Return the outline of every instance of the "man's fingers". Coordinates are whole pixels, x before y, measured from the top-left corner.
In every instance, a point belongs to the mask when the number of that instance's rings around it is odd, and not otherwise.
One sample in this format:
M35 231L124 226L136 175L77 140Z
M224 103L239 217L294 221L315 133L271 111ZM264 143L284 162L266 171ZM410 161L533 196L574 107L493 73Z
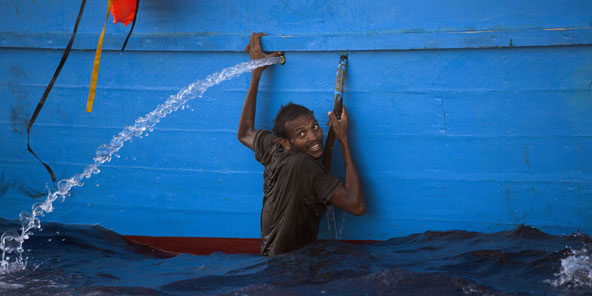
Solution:
M345 105L342 106L342 111L341 118L345 118L343 117L347 118L347 113Z
M261 45L260 42L261 36L266 36L266 34L264 33L254 33L252 36L254 35L254 39L255 43L254 42L255 48L261 49Z
M340 121L333 112L329 112L329 115L330 119L336 122L339 122Z
M250 44L246 45L246 46L244 50L248 53L250 53Z
M256 33L252 33L250 37L251 41L255 41L259 39L260 39L261 36L265 36L267 34L259 32L254 32Z
M329 118L330 126L332 126L334 124L338 124L338 120L333 112L329 112L328 115L329 113Z

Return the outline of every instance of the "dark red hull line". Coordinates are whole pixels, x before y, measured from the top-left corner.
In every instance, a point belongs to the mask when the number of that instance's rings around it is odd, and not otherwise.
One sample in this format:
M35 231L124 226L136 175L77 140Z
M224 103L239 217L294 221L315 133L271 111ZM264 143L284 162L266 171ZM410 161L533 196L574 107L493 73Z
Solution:
M193 237L163 237L141 236L134 236L126 235L125 238L132 242L154 248L166 252L179 254L183 253L199 255L207 255L216 252L221 252L229 254L258 254L260 251L260 238L215 238ZM356 244L375 243L379 241L357 240L345 240L344 242Z
M247 254L258 254L260 250L260 239L250 238L214 238L192 237L163 237L141 236L123 236L127 239L133 242L144 245L167 252L174 253L184 253L200 255L207 255L216 252L222 252L232 254L246 253Z

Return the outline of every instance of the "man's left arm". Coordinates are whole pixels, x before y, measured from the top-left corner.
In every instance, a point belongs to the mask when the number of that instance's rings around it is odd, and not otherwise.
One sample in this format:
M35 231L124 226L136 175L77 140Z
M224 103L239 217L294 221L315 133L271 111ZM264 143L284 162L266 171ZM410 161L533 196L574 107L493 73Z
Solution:
M338 120L332 112L329 112L329 124L333 129L338 140L339 140L344 160L345 168L345 183L337 188L337 189L331 197L329 201L330 203L355 215L363 215L366 209L365 200L357 169L353 160L348 139L348 116L344 105L342 117Z

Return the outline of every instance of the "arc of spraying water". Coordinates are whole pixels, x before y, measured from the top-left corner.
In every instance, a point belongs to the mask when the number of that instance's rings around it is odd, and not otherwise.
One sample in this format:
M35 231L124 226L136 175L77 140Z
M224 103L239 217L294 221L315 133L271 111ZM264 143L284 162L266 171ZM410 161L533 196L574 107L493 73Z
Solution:
M170 96L164 103L160 104L151 112L136 119L133 125L126 127L112 138L109 144L102 144L96 150L93 163L86 166L83 171L69 178L60 180L57 184L57 189L53 191L49 188L45 201L33 204L31 212L24 211L20 213L19 218L21 222L20 232L13 230L4 232L0 238L0 249L2 253L2 260L0 264L0 274L16 270L23 270L26 266L26 261L23 261L22 254L24 250L22 246L34 229L39 229L41 225L39 217L54 210L53 202L60 198L64 201L72 188L83 186L82 180L100 172L99 166L111 160L113 155L118 156L118 151L123 147L124 143L135 137L141 137L147 130L151 132L156 124L169 114L177 110L190 100L202 96L208 88L244 73L260 67L280 63L281 59L277 57L270 57L242 63L224 69L208 76L204 80L199 80L180 90L177 94ZM12 260L6 255L15 252L19 255Z

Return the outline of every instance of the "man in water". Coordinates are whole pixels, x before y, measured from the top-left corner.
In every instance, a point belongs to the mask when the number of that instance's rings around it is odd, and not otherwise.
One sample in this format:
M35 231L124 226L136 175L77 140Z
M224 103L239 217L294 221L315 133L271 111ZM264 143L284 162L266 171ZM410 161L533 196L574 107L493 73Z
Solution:
M253 69L250 85L243 107L237 135L240 142L255 152L255 158L264 165L263 206L261 214L261 254L270 256L288 252L305 246L316 240L320 222L329 203L356 215L363 215L365 211L365 200L357 171L350 150L348 139L348 117L344 106L340 121L330 111L328 125L332 127L340 143L345 165L345 184L341 183L338 178L329 173L319 161L323 154L323 133L312 111L302 106L290 103L281 107L274 122L273 134L266 130L254 130L256 100L260 78L265 67ZM264 33L253 33L245 50L249 53L251 59L279 56L280 51L269 55L263 53L259 40Z

